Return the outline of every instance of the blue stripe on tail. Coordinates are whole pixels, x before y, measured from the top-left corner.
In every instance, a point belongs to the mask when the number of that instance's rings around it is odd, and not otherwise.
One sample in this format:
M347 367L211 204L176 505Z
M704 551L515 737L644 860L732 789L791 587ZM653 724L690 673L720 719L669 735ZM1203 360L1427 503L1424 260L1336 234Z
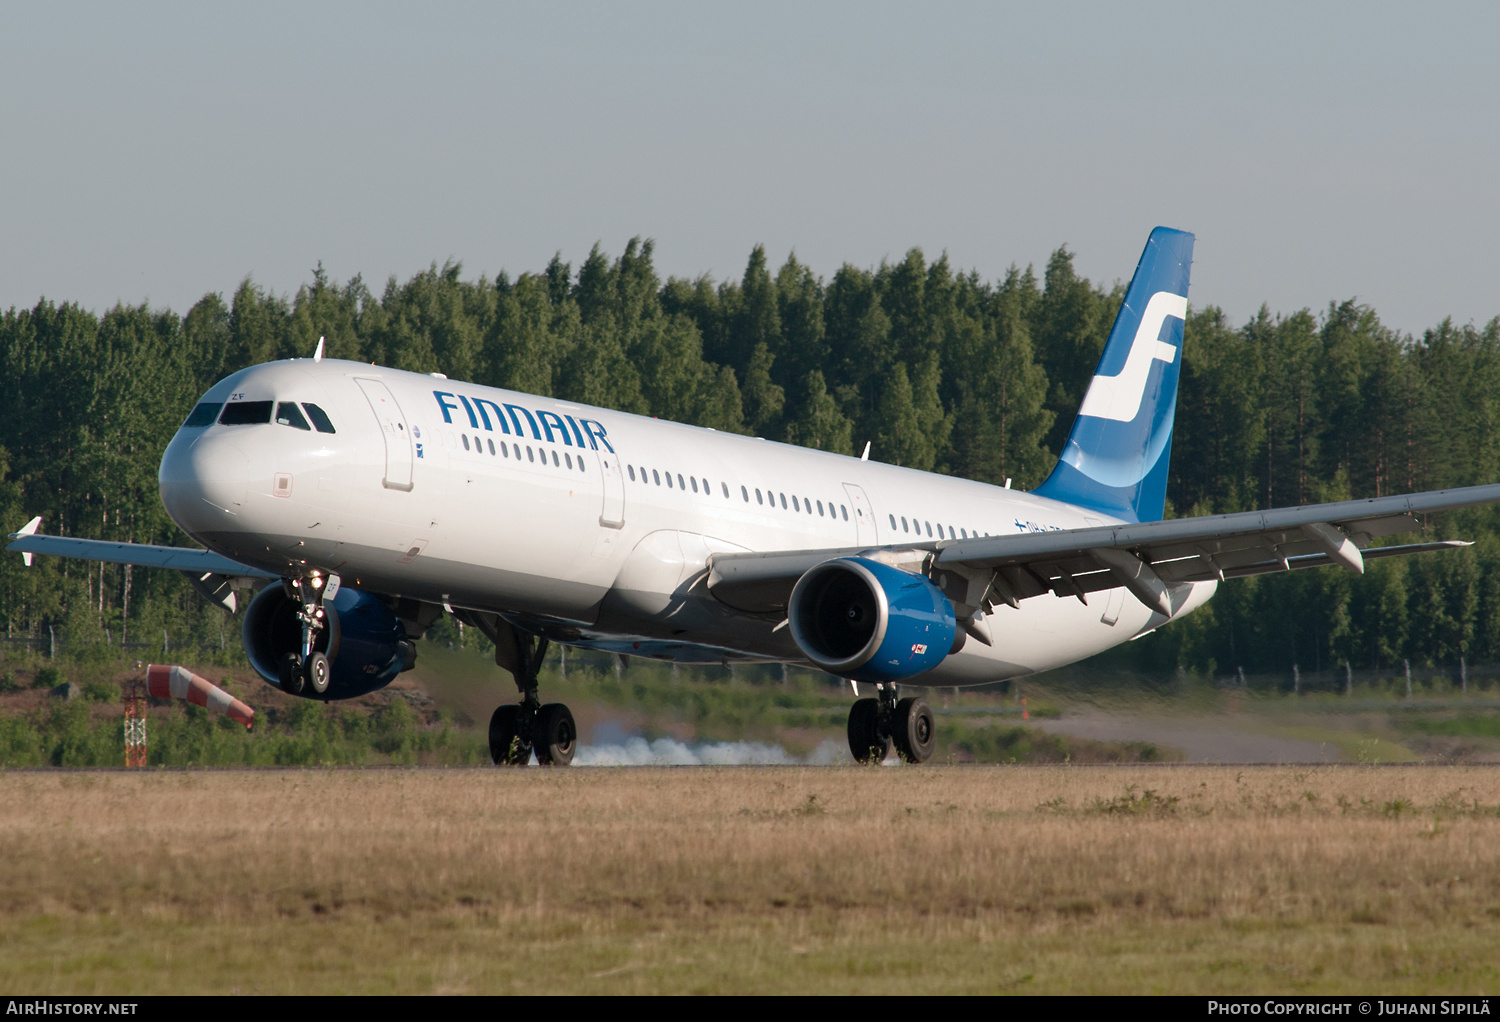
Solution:
M1049 478L1033 492L1045 497L1099 511L1129 521L1154 521L1162 518L1174 420L1194 235L1160 226L1152 231L1059 461Z

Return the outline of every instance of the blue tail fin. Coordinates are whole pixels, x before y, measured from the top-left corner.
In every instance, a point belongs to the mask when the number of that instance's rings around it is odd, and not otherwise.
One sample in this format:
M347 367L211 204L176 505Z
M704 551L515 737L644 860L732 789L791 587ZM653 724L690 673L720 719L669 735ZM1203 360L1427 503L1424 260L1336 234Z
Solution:
M1160 226L1152 231L1057 466L1035 493L1132 521L1154 521L1162 518L1174 420L1194 235Z

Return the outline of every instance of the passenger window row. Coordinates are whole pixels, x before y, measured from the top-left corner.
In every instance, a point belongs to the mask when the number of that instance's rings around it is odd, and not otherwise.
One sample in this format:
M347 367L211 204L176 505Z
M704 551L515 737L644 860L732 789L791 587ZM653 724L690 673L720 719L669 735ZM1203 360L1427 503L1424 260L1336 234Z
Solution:
M503 457L507 459L512 457L519 462L522 457L522 446L517 443L508 443L503 440L497 445L493 439L485 439L475 435L471 443L469 435L461 434L463 449L484 455L487 446L489 455ZM528 463L535 463L539 459L543 465L547 465L549 451L541 448L534 449L529 445L525 445L525 456ZM553 450L550 454L552 466L561 468L565 466L570 470L575 469L575 462L571 453L564 452L560 459L557 451ZM586 472L585 460L581 454L576 460L576 469L581 473Z
M779 496L781 508L811 514L815 513L820 517L829 517L839 521L841 513L843 522L849 520L847 507L829 500L825 508L823 501L794 495L789 500L785 493L762 492L758 487L754 491L757 504L764 507L768 501L774 509ZM714 493L708 478L702 478L692 477L685 478L680 472L674 476L673 472L627 465L630 481L661 486L665 480L665 487L707 495ZM723 499L729 499L731 495L729 485L721 480L720 488ZM744 503L750 501L750 489L742 484L740 488Z
M907 518L903 516L899 519L901 531L905 533L915 532L919 536L923 535L924 527L926 536L930 538L934 537L940 540L944 538L944 526L940 523L935 524L925 520L919 520L914 516L909 524ZM972 532L964 528L955 529L951 524L947 527L946 538L951 539L979 538L981 534L976 530ZM897 527L897 515L888 515L890 527L894 531ZM982 534L987 537L988 533Z
M843 521L849 521L847 506L830 500L826 507L821 500L814 500L804 496L799 499L795 493L789 500L785 492L773 492L768 488L763 495L761 490L757 488L753 491L758 505L768 504L775 509L779 500L780 509L804 512L810 515L814 513L814 506L819 517L827 516L837 520L842 516ZM742 499L748 504L750 491L747 487L741 486Z
M684 477L680 472L675 475L670 471L649 470L643 466L626 465L630 480L648 483L654 481L654 485L661 486L665 482L666 487L706 495L711 495L713 491L708 479L700 477ZM721 483L723 497L727 499L729 495L729 489L726 483Z

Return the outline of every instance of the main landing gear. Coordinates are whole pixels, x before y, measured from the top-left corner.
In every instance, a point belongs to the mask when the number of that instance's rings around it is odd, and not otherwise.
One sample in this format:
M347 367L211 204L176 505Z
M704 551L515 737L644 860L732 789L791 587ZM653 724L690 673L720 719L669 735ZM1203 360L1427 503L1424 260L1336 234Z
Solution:
M877 697L857 699L851 708L848 721L848 736L851 752L858 763L865 764L883 762L892 743L903 762L921 763L930 758L935 748L935 720L931 708L922 697L898 698L895 683L876 684Z
M562 703L539 704L537 677L549 646L548 639L534 636L502 621L496 631L496 663L512 672L521 695L521 703L501 705L493 714L489 726L489 742L492 759L496 765L526 765L534 751L541 766L566 766L571 764L577 748L577 730L571 711Z
M300 695L306 689L314 697L322 696L328 689L330 677L330 662L324 653L315 649L320 634L327 626L326 614L323 606L326 580L322 575L314 574L307 577L284 578L282 582L288 598L301 605L297 615L301 628L300 650L287 652L279 665L280 687L289 694Z

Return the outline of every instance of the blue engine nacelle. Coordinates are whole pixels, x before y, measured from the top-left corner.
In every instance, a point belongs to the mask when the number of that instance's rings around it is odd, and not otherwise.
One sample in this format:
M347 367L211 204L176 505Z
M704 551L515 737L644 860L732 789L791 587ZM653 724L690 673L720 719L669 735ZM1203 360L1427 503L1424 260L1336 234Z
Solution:
M321 630L313 647L329 658L331 670L328 689L319 699L350 699L384 687L414 661L414 648L400 620L378 599L348 588L341 588L330 602L325 600L327 626ZM301 652L301 628L298 603L289 597L280 582L264 588L247 607L243 627L243 644L252 666L265 680L279 688L279 665L288 652ZM312 695L306 687L303 694Z
M956 649L959 634L951 602L928 579L866 558L852 557L829 560L809 569L795 585L788 605L788 621L795 642L814 664L832 674L867 682L890 682L905 679L934 668Z

